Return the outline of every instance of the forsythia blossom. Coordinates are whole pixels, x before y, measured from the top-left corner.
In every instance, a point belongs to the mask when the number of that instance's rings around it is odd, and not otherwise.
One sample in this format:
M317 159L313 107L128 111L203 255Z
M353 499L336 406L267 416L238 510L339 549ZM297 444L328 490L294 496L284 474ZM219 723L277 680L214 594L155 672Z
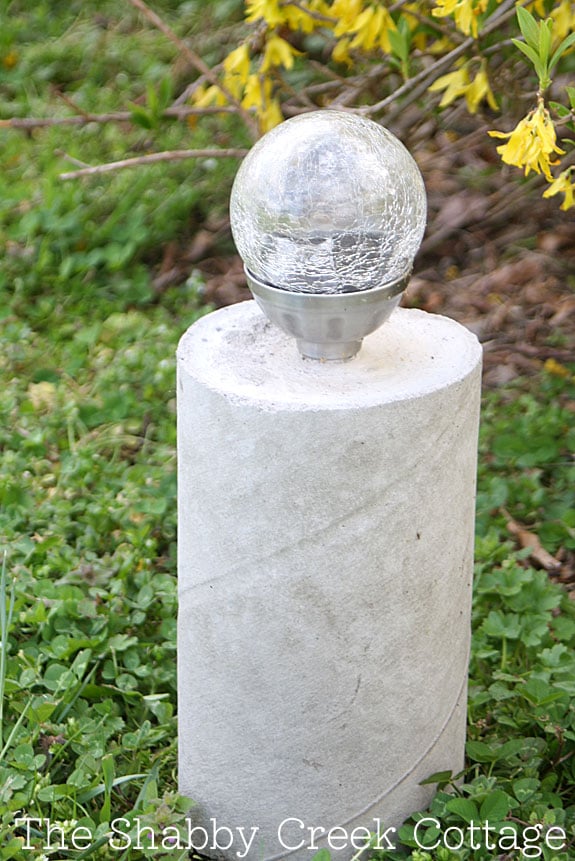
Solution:
M260 127L263 134L283 121L283 116L277 99L273 98L271 81L252 73L248 78L245 89L245 94L242 100L242 106L246 111L253 107L257 110Z
M547 373L566 379L573 377L575 378L567 367L563 365L553 358L548 358L544 364L544 369ZM543 196L549 196L548 194Z
M457 28L466 35L471 35L476 39L478 34L478 17L487 9L487 0L437 0L437 6L431 13L436 17L443 17L453 14Z
M468 110L472 114L476 114L479 107L482 101L486 100L490 108L494 110L498 110L498 106L490 86L485 63L483 63L480 70L474 79L469 85L465 93L465 97Z
M489 131L490 136L509 139L507 143L496 148L504 163L524 168L526 177L531 170L544 174L548 181L552 182L553 178L550 171L550 166L559 162L549 160L553 153L564 154L556 145L556 132L548 111L540 103L537 108L519 122L513 131L506 133L495 131Z
M482 101L486 100L493 110L497 110L498 106L490 86L485 65L484 63L474 79L470 81L467 68L464 66L437 79L429 88L430 92L444 91L439 107L445 107L461 96L465 97L468 110L472 114L476 113Z
M561 205L561 209L565 211L575 205L574 192L575 194L575 183L571 178L573 171L572 167L564 171L553 181L548 189L543 193L543 197L547 198L559 193L563 193L565 197L564 201Z
M283 23L284 17L283 12L280 8L280 4L279 0L248 0L246 11L246 21L252 22L262 17L270 27L274 27Z
M562 0L559 6L555 6L549 15L553 21L553 34L555 42L559 42L569 35L571 31L575 30L575 4L570 0ZM541 13L543 18L544 13Z
M309 0L304 6L297 3L282 4L281 8L285 17L285 21L291 30L300 30L304 33L311 33L323 17L328 21L331 17L331 11L325 0Z
M223 64L225 72L223 82L228 91L237 99L241 98L246 83L250 72L250 59L247 45L241 45L227 56Z
M439 107L446 107L458 98L466 93L469 86L469 77L466 68L463 67L455 71L447 74L439 78L429 86L429 91L434 92L444 91Z
M349 32L355 23L357 18L363 12L363 0L335 0L329 11L331 15L338 21L334 29L334 34L337 38Z
M250 64L249 53L247 45L241 45L229 54L224 61L223 65L226 72L230 74L236 74L245 81L249 73Z
M389 52L391 48L388 35L389 31L397 29L388 10L380 5L375 6L371 5L362 11L349 29L355 35L351 43L352 48L357 47L368 52L379 46L384 52Z
M260 73L266 73L272 66L282 66L289 70L293 67L295 55L301 54L301 52L296 50L290 43L275 34L268 38L266 45L263 62L261 66Z

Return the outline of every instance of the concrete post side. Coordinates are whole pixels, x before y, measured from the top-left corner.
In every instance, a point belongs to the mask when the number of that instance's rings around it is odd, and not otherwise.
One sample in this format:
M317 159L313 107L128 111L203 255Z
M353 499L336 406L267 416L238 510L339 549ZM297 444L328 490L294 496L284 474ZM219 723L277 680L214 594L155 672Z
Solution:
M340 828L333 855L342 861L357 851L350 842L352 829L398 826L408 814L428 803L432 789L417 784L436 770L459 770L463 764L474 525L474 507L481 353L476 337L450 319L399 308L382 328L366 339L361 353L348 364L302 361L294 342L265 320L252 301L218 311L196 322L182 338L178 352L179 558L180 609L178 631L180 790L197 802L192 820L213 830L213 823L231 829L234 842L223 852L204 847L205 854L262 859L311 857L326 840L310 841L309 827ZM241 842L240 828L253 837L249 853Z

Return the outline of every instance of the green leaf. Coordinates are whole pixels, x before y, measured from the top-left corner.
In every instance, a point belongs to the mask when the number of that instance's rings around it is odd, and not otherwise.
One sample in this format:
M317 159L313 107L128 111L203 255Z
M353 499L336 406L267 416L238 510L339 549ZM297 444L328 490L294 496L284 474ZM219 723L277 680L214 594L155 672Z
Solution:
M101 762L104 779L105 790L108 795L111 791L113 786L115 771L114 762L114 758L112 754L108 754L103 757Z
M147 93L147 104L149 109L154 116L154 118L157 117L159 106L159 102L158 95L153 85L149 84L146 91Z
M408 41L400 31L389 30L388 33L391 47L393 52L402 62L406 62L409 56L409 45Z
M449 771L442 771L434 773L424 780L420 781L419 785L435 785L444 786L451 781L453 776L452 771L448 770Z
M311 861L330 861L331 855L328 849L324 848L319 850L312 856Z
M478 821L479 817L479 812L476 804L469 799L463 798L452 798L446 804L446 809L451 812L457 815L466 822Z
M540 37L539 32L539 27L535 19L525 8L520 6L516 11L519 26L522 34L528 44L535 49L538 50Z
M501 821L506 817L511 807L511 802L508 795L501 790L495 790L488 795L483 802L480 809L480 817L483 822L488 821Z
M78 796L78 802L82 804L102 794L106 791L104 784L100 784L85 791ZM114 788L135 780L143 779L148 777L148 775L144 773L137 773L116 778L113 782L113 786Z
M143 128L149 130L155 127L155 119L151 116L149 111L142 107L137 105L131 105L130 108L131 117L133 122Z
M496 761L498 752L484 742L476 741L468 741L466 745L466 753L469 758L476 762L484 763Z
M561 699L565 698L564 692L558 690L547 683L539 679L531 678L526 684L518 687L518 691L523 697L536 706L544 706Z
M549 63L549 70L553 69L563 53L575 44L575 32L572 33L563 40L555 51ZM570 95L572 105L574 105L573 97ZM567 92L574 89L568 87Z
M2 850L2 861L8 861L8 859L21 857L22 847L22 838L13 838L3 845Z
M539 57L546 70L548 69L548 64L551 48L552 28L553 24L550 19L539 23Z
M520 738L518 739L512 739L505 743L495 751L496 755L496 760L499 761L511 758L522 752L524 748L524 740Z
M543 70L542 64L537 50L526 44L516 39L511 39L512 43L531 61L539 77L542 77L539 70Z
M539 788L540 784L539 780L532 778L524 778L513 781L513 792L516 798L520 803L524 803L536 793Z
M516 639L520 636L521 630L520 620L518 614L505 614L499 611L493 610L489 613L483 624L482 628L487 636L502 639Z
M575 87L566 86L566 91L570 101L571 108L575 110Z
M562 104L554 101L549 101L549 107L561 118L569 116L571 112L569 108Z
M162 110L165 110L170 104L173 98L173 82L171 76L166 76L160 81L159 92L159 105Z
M74 786L64 785L48 785L50 786L40 788L37 793L37 797L42 801L53 802L66 798L73 798L76 792L76 788Z

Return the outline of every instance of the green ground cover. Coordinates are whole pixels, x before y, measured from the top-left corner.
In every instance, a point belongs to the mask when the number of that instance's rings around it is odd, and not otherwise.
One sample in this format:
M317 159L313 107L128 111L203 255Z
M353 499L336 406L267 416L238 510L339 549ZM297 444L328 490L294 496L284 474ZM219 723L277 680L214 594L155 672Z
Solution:
M187 857L188 853L158 838L150 848L109 844L110 821L119 818L173 837L188 805L177 795L175 639L175 346L184 329L203 312L198 276L157 296L150 273L166 242L192 232L212 211L224 212L236 162L188 161L63 184L57 177L69 164L61 154L98 163L139 151L204 145L223 131L216 121L194 129L181 123L148 128L115 125L41 129L26 134L2 129L0 188L0 410L0 543L3 555L0 610L0 859ZM506 527L506 513L537 535L551 554L575 552L574 366L485 393L479 464L474 640L470 679L468 765L462 783L454 789L447 774L434 777L439 789L430 810L416 815L401 832L406 852L378 850L379 859L411 857L413 861L536 857L564 861L575 856L575 606L562 586L518 551ZM162 36L142 27L135 15L117 4L38 2L31 17L22 1L0 5L9 18L0 33L0 116L54 116L69 110L58 93L62 89L88 111L116 110L148 91L162 94L174 57ZM436 845L449 826L454 847L460 830L484 821L507 831L508 844L497 848L454 849ZM203 3L178 4L189 31ZM217 3L209 14L228 16L241 4ZM175 23L178 3L156 4ZM17 829L14 820L22 816L41 821ZM523 835L513 850L509 828ZM50 849L46 822L54 825Z

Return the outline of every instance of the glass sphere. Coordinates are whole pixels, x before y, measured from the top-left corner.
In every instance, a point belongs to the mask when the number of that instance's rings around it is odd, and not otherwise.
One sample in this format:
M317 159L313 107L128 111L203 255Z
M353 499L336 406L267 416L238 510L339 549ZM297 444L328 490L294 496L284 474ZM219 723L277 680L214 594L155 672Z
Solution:
M289 119L266 134L253 147L240 166L232 189L230 206L231 226L236 247L248 270L263 283L293 292L314 293L341 293L363 291L395 282L409 274L425 229L426 197L422 177L412 156L395 136L373 121L340 111L320 110Z

